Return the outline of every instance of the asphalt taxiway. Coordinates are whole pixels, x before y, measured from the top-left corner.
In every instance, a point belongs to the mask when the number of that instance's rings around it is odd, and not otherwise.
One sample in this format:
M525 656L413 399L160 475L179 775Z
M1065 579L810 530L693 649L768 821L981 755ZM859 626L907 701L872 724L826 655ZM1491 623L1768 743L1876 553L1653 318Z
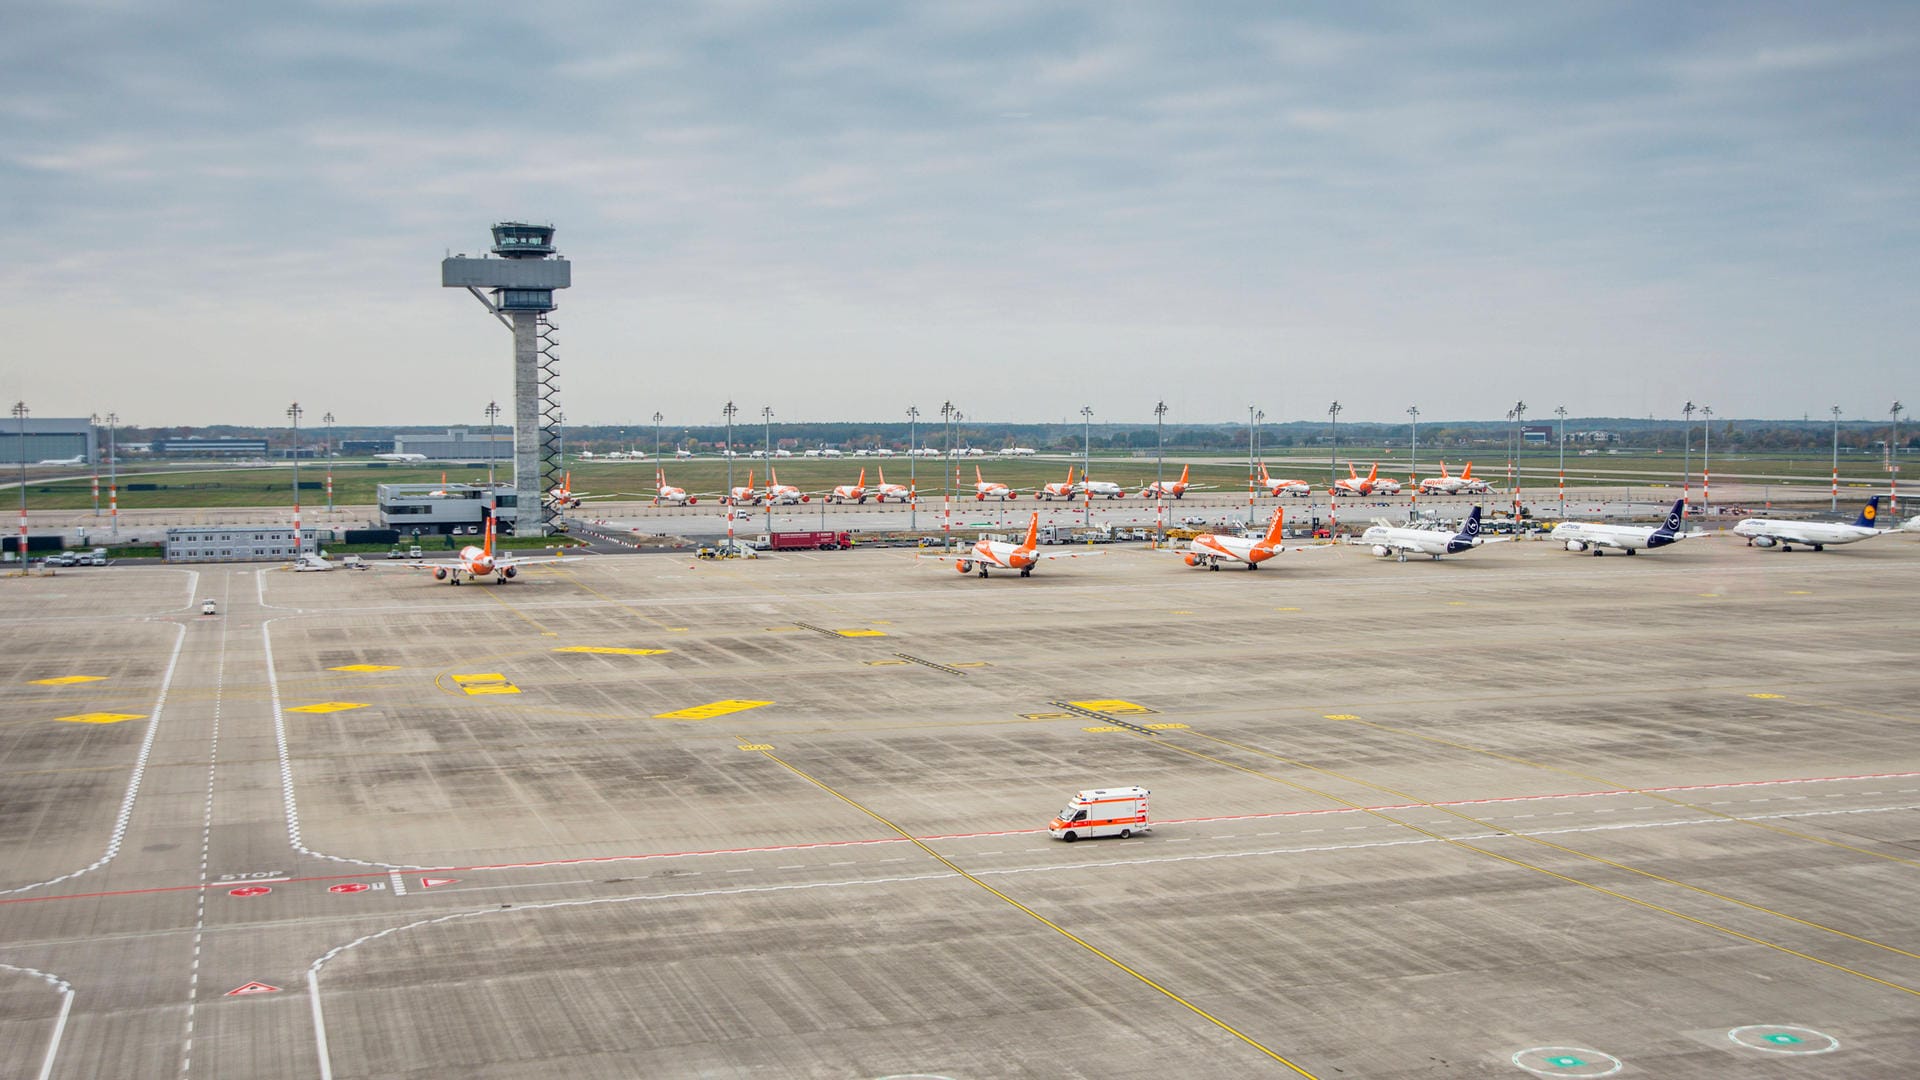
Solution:
M1533 541L1400 565L1353 548L1285 554L1256 572L1189 570L1171 555L1124 547L985 582L905 551L795 553L717 564L668 555L598 557L456 589L407 572L297 574L254 566L112 567L0 582L11 647L0 658L0 1077L1163 1077L1168 1075L1781 1077L1903 1075L1920 1043L1920 756L1911 666L1920 543L1891 536L1818 554L1759 551L1719 537L1636 558L1592 559ZM1151 836L1062 845L1044 823L1074 789L1118 784L1153 789Z

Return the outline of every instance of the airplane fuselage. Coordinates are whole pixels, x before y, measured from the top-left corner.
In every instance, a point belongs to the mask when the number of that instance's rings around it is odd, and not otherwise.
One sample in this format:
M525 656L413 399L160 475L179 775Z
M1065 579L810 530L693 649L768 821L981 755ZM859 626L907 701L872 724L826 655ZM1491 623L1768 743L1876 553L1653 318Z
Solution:
M1653 527L1633 526L1583 522L1562 522L1554 527L1550 534L1552 538L1565 544L1568 550L1577 552L1591 549L1596 556L1608 548L1625 551L1630 554L1640 550L1659 548L1677 542L1683 535L1663 532Z
M1841 545L1868 539L1878 534L1872 527L1835 523L1809 522L1756 518L1749 518L1738 523L1732 531L1736 535L1747 539L1750 546L1767 547L1777 546L1790 551L1794 543L1820 551L1828 544Z

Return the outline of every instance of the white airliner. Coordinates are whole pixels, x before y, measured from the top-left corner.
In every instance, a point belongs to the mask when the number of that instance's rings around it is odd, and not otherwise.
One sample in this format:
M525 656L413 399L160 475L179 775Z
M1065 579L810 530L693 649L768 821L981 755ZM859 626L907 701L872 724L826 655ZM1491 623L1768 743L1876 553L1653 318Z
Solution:
M1017 545L1008 542L982 538L971 548L955 553L923 553L917 557L923 560L954 560L955 569L962 574L975 573L982 578L989 577L989 568L1018 570L1022 577L1028 577L1042 560L1083 557L1103 554L1097 551L1059 550L1038 551L1038 511L1032 516L1024 541Z
M1337 495L1362 496L1373 493L1377 482L1377 463L1371 465L1368 478L1359 478L1351 462L1349 466L1350 477L1335 480L1332 486L1332 493Z
M1440 476L1427 478L1419 481L1418 490L1420 494L1439 495L1447 495L1459 493L1466 483L1465 473L1458 477L1449 475L1443 458L1439 463ZM1471 469L1471 461L1467 467Z
M1653 527L1567 521L1556 525L1550 534L1553 539L1563 542L1568 551L1577 552L1591 550L1593 555L1602 556L1608 548L1632 555L1643 549L1655 549L1676 543L1684 539L1707 535L1701 531L1681 532L1684 522L1685 498L1675 501L1661 526Z
M1189 480L1190 465L1183 465L1182 473L1178 480L1167 482L1163 487L1158 482L1145 484L1140 494L1142 498L1155 498L1165 495L1170 496L1177 500L1183 498L1185 492L1191 488L1195 490L1202 490L1205 486L1190 485Z
M82 455L69 458L57 459L46 459L36 462L41 466L77 466L85 463L85 457Z
M858 479L854 485L840 485L833 488L826 498L833 503L843 504L850 500L863 505L868 495L865 485L865 469L861 468Z
M1481 535L1481 506L1475 505L1458 533L1448 533L1443 531L1376 524L1367 529L1359 538L1348 542L1372 547L1373 554L1383 557L1398 555L1399 561L1404 562L1408 554L1426 554L1437 561L1442 555L1462 553L1487 543L1500 542L1506 538L1485 539Z
M1313 494L1311 485L1304 481L1292 478L1272 478L1263 462L1260 466L1260 481L1270 495L1277 497L1284 495L1300 497L1309 497Z
M1845 544L1867 539L1887 531L1875 528L1878 511L1879 496L1874 496L1865 504L1856 520L1850 524L1796 521L1758 518L1744 519L1733 528L1733 534L1747 538L1749 546L1768 548L1778 546L1784 551L1791 551L1795 543L1819 551L1829 544Z
M794 486L781 484L777 478L777 470L770 465L769 469L770 479L763 492L763 497L768 503L778 505L790 505L810 501L810 496Z
M1104 497L1112 500L1121 498L1125 493L1119 485L1111 482L1091 480L1084 477L1073 488L1073 495L1080 497Z
M426 455L417 453L377 453L371 456L377 460L397 462L412 462L428 460Z
M879 480L874 490L876 501L885 502L891 499L898 502L909 502L913 493L909 487L887 482L884 477L884 467L878 467Z
M1052 482L1046 483L1035 491L1035 497L1044 500L1050 501L1056 498L1069 499L1073 497L1075 489L1075 478L1077 466L1070 465L1068 475L1064 482Z
M1183 560L1189 567L1203 567L1217 572L1223 563L1237 562L1245 564L1249 570L1257 570L1261 563L1287 550L1282 542L1284 507L1277 507L1268 530L1264 537L1203 534L1193 537L1182 554Z
M1900 531L1913 532L1920 532L1920 514L1908 519L1904 524L1900 526Z
M492 575L496 582L503 584L517 575L519 568L531 565L578 561L579 556L534 556L516 558L510 554L494 552L495 534L494 519L490 517L485 520L484 546L467 546L461 549L456 560L413 560L397 563L372 563L368 564L383 569L397 568L431 570L436 580L446 580L453 585L460 585L463 572L476 581Z
M684 489L670 486L665 479L663 468L656 468L656 491L652 505L697 505L697 496L690 495Z
M762 498L761 492L755 487L753 480L754 472L750 469L744 486L737 486L730 488L728 494L721 497L721 502L726 505L758 505Z
M976 465L976 499L983 501L988 498L995 498L1003 501L1017 499L1017 494L1005 484L985 481L981 474L980 466Z

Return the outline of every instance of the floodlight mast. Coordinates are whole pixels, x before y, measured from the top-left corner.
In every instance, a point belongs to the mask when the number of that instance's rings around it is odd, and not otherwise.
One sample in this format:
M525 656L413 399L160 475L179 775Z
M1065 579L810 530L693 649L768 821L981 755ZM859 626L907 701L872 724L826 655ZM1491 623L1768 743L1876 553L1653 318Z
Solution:
M442 262L442 286L465 288L514 334L514 531L521 535L546 535L558 515L558 508L546 504L545 492L562 484L556 330L548 315L557 307L553 293L571 285L571 262L556 255L553 226L504 221L492 227L494 258L448 257Z

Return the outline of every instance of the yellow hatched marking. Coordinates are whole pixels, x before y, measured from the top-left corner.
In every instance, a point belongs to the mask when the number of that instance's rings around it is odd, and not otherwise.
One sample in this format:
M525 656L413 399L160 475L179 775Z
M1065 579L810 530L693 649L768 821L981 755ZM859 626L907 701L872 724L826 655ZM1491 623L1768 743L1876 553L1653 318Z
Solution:
M887 637L886 631L867 629L840 629L835 631L839 636L850 638Z
M568 653L645 656L663 654L671 651L665 649L589 646L556 647L553 652Z
M1779 699L1785 696L1781 694L1771 693L1752 693L1746 696L1757 699Z
M124 714L100 712L89 713L57 717L56 720L62 722L100 724L109 724L145 718L144 714Z
M738 744L738 749L747 752L761 752L770 751L776 748L771 744Z
M706 704L654 715L655 719L701 720L774 704L768 700L726 699Z
M1161 722L1142 725L1151 730L1173 730L1186 729L1190 726L1186 723L1176 722Z
M353 710L368 707L367 703L337 702L323 702L304 706L289 708L287 712L298 713L321 714Z
M1361 718L1353 714L1325 714L1323 718L1331 720L1357 720Z
M326 669L332 671L354 673L373 673L398 670L398 666L390 665L364 664L353 664L333 667Z
M102 681L107 677L86 675L72 675L66 676L41 679L31 681L31 685L56 686L70 685L95 681Z
M1080 708L1112 715L1137 714L1148 714L1156 711L1139 704L1123 700L1112 699L1104 700L1073 701L1069 703Z
M476 684L464 686L465 692L470 695L484 695L517 694L521 692L517 686L509 683L494 683L490 684Z
M1092 727L1086 727L1082 730L1090 733L1105 733L1120 732L1127 729L1114 726L1096 726Z
M507 682L506 677L499 673L473 673L471 674L455 674L451 676L454 681L459 684L489 682Z

